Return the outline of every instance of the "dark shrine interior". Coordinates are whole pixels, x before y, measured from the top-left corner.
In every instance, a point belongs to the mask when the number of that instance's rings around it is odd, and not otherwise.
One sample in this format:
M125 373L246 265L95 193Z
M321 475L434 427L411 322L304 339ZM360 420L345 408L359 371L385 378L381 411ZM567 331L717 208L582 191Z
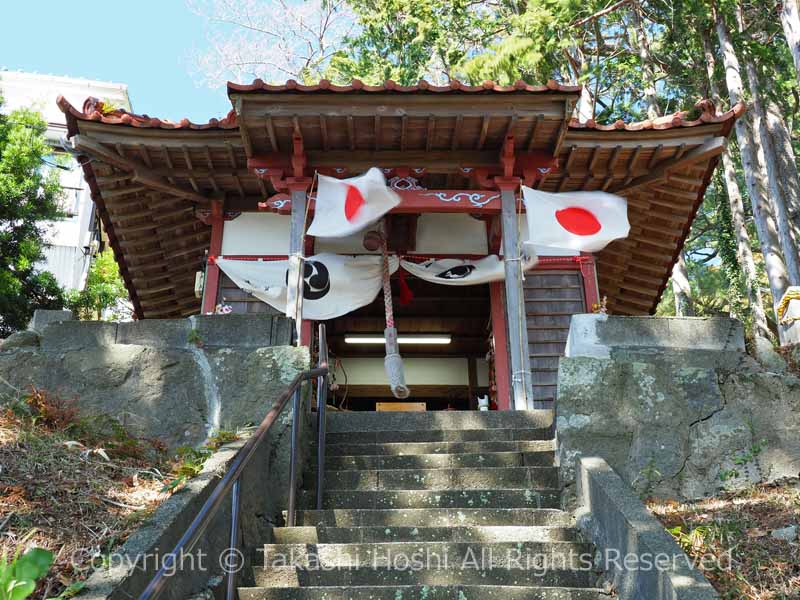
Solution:
M446 334L450 336L450 343L438 345L404 343L400 345L400 352L404 359L447 358L466 358L470 369L474 369L475 360L485 360L490 348L491 327L489 285L451 286L433 284L406 274L405 282L414 297L405 305L400 303L400 277L397 272L391 279L395 321L399 336L410 334L429 336L433 334ZM381 337L385 327L385 311L382 292L372 303L349 314L327 322L328 345L333 358L373 357L382 359L386 348L381 344L350 344L345 341L346 335L372 334ZM408 402L425 402L427 410L467 409L474 408L477 395L488 393L487 387L478 385L475 375L466 373L463 385L416 385L410 380L411 394ZM335 393L338 401L347 396L345 408L352 410L375 410L376 401L395 401L387 385L347 385L345 390L344 381L338 381L339 388Z

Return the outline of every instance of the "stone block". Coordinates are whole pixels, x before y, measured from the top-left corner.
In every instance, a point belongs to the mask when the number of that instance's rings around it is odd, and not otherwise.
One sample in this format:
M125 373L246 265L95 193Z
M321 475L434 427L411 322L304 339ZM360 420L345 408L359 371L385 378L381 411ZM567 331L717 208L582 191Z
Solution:
M206 356L211 372L216 393L221 400L221 424L223 428L230 428L250 422L258 423L300 372L309 368L310 357L306 347L281 346L251 349L238 347L232 348L217 348L205 346L200 351Z
M760 336L756 336L754 341L753 348L753 356L763 367L769 371L776 373L785 373L789 369L786 361L775 349L771 341Z
M41 346L43 350L51 352L61 352L101 346L109 346L115 344L117 331L117 323L98 321L65 321L52 323L42 332Z
M745 351L743 325L738 321L724 317L611 317L607 320L598 324L598 336L601 342L612 347L681 348L699 350L726 351Z
M28 329L41 332L51 323L74 320L73 312L69 310L54 310L36 309L32 318L28 326Z
M567 343L566 357L581 357L608 358L615 349L643 349L649 351L699 351L741 352L745 350L743 327L739 321L724 317L631 317L596 314L582 314L572 316Z
M288 319L265 314L230 314L228 315L210 315L189 317L191 328L196 330L205 347L223 347L256 348L275 345L284 345L288 343L284 334L280 331L284 326L280 321L285 321L288 330Z
M800 439L795 433L800 427L800 378L768 371L743 352L694 350L661 352L649 354L613 351L610 358L567 357L560 360L556 417L561 482L568 487L574 480L575 461L586 455L602 456L637 492L662 497L695 499L756 482L797 476L800 471ZM742 465L742 456L753 458Z
M131 344L163 348L186 348L189 342L189 332L191 328L189 321L185 319L148 319L144 320L119 323L116 340L116 344Z
M571 319L565 351L565 357L610 358L610 349L605 343L600 341L597 330L599 324L606 321L609 317L605 314L574 314Z

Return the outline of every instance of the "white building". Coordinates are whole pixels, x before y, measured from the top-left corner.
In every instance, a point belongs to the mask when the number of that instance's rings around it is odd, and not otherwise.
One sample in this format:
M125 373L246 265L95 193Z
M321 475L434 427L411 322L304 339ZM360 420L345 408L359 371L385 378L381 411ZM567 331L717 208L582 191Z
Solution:
M67 217L47 224L45 259L39 267L51 272L64 289L81 289L85 284L97 231L93 201L77 161L62 151L61 140L67 134L65 116L56 104L57 95L64 95L74 106L81 106L87 97L94 96L114 106L131 111L127 85L72 78L12 71L0 71L0 94L3 98L2 112L6 113L19 108L27 107L41 112L48 125L47 136L59 158L59 164L66 164L67 170L59 169L61 184L65 192L62 208Z

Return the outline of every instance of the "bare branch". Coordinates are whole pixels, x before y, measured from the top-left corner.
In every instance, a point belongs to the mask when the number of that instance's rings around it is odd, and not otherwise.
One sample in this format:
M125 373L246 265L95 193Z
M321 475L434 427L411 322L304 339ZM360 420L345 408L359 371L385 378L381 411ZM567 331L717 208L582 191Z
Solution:
M575 27L579 27L604 16L631 2L633 0L619 0L619 1L599 11L588 17L579 20L572 23L571 26Z
M237 0L186 0L191 9L207 21L208 50L194 55L194 70L197 77L209 87L219 87L225 80L248 81L256 77L266 81L282 81L287 78L304 79L310 77L322 77L332 56L341 49L344 39L356 27L354 17L344 0Z

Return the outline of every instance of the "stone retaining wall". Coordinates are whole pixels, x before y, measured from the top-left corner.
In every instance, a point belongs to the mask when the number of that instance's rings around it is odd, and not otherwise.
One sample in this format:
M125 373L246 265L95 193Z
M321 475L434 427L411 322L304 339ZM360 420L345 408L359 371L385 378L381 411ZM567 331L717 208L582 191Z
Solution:
M297 374L309 366L308 349L290 346L291 332L288 319L263 315L223 315L170 320L149 320L126 323L64 321L50 323L40 331L28 331L13 335L0 345L0 376L4 381L0 395L20 394L34 386L76 401L83 412L104 412L117 418L135 434L144 437L158 437L171 447L199 444L211 428L231 429L261 420L279 394Z
M800 460L800 379L787 373L769 371L745 353L740 323L729 319L661 319L646 317L607 317L603 315L582 315L570 328L570 356L560 360L556 409L558 454L562 484L570 491L574 482L576 460L581 456L602 456L638 493L664 497L694 499L711 495L722 489L799 476Z
M0 401L35 386L67 399L74 399L82 413L105 413L117 418L139 437L157 437L172 447L199 444L206 439L215 406L219 406L219 425L228 430L259 423L297 374L310 366L308 349L291 346L291 329L286 318L263 315L231 315L119 323L70 321L61 313L33 319L38 328L15 334L0 344ZM244 441L223 448L209 459L202 473L169 499L112 556L110 568L98 570L91 577L81 597L100 600L137 597L157 570L156 566L171 549L189 525ZM240 541L245 559L250 560L286 507L288 491L291 406L286 407L243 475ZM164 598L183 598L198 594L202 596L222 583L219 555L228 545L230 510L227 500L196 546L206 556L202 564L186 562L187 567L176 573L163 593ZM308 473L311 426L309 412L303 411L300 439L300 472Z
M601 457L581 457L577 463L578 526L597 548L599 566L612 581L620 600L714 600L720 597L710 584L692 564L690 559L676 543L672 537L650 513L634 493Z

